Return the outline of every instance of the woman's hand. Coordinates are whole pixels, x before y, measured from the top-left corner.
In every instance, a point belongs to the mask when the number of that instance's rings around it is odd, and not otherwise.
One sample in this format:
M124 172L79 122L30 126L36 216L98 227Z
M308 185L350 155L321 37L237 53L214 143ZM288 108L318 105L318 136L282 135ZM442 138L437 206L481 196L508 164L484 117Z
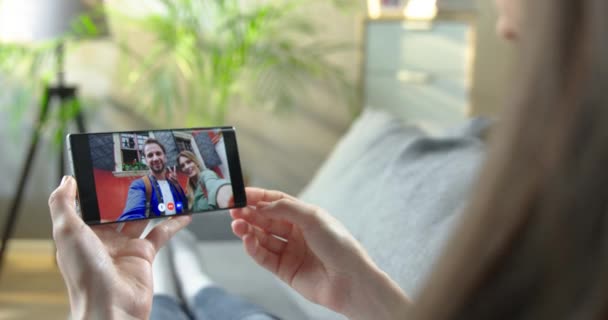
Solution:
M77 319L88 318L106 319L121 318L147 319L151 308L153 291L152 284L152 262L159 249L178 231L187 225L192 220L190 215L179 216L161 222L142 239L139 238L149 221L126 222L121 230L117 231L117 224L88 227L75 211L76 183L72 177L64 177L61 184L50 196L49 204L53 225L53 236L57 249L57 261L68 290L73 317Z
M383 272L374 263L366 252L341 223L320 208L307 204L281 192L252 188L246 188L248 207L231 210L233 232L242 239L247 253L259 264L269 270L308 299L345 315L352 319L390 319L402 315L408 304L408 299L398 286Z
M216 199L216 203L218 208L227 208L230 206L230 202L232 199L233 194L232 191L232 185L230 184L225 184L220 187L217 192Z

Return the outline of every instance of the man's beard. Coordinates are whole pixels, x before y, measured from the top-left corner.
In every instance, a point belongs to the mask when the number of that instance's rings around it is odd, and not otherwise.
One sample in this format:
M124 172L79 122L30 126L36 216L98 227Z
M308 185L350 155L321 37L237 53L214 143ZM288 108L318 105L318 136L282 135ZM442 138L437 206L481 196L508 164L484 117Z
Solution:
M153 165L151 167L150 165L150 169L153 173L157 174L160 174L164 172L165 170L165 166L163 163L160 167L160 169L155 169Z

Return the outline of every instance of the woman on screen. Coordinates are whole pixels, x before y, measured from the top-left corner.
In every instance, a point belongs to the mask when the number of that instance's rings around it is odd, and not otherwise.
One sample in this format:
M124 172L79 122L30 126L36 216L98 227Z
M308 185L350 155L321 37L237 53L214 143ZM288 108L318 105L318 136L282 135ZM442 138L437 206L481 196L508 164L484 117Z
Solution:
M227 208L229 200L232 194L232 187L229 181L221 178L213 171L203 166L194 153L184 150L178 154L177 161L179 170L188 176L188 183L186 189L186 195L188 199L189 207L189 212L197 212L220 208Z

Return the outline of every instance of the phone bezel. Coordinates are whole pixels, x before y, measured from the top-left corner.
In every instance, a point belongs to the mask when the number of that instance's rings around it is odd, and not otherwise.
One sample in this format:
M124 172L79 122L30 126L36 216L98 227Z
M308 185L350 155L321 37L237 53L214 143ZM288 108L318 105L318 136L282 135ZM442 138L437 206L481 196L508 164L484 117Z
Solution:
M183 128L159 129L102 132L88 133L78 133L68 134L66 139L72 172L78 184L78 199L81 216L84 222L90 225L120 223L125 221L101 221L98 202L89 142L89 135L108 134L134 133L156 131L202 131L219 130L222 132L230 176L233 192L233 207L227 208L187 213L188 214L203 214L209 212L227 210L233 208L241 208L246 206L246 196L236 136L236 129L231 126L222 126L220 127L205 127ZM146 218L129 220L128 221L135 221L171 217L169 216L151 216Z

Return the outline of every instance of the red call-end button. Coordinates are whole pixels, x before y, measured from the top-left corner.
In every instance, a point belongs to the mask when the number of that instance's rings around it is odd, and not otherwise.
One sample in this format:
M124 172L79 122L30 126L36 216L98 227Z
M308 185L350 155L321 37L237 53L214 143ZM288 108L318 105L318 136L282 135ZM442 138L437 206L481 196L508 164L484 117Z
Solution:
M171 202L167 204L167 209L171 211L173 211L175 207L173 202Z

